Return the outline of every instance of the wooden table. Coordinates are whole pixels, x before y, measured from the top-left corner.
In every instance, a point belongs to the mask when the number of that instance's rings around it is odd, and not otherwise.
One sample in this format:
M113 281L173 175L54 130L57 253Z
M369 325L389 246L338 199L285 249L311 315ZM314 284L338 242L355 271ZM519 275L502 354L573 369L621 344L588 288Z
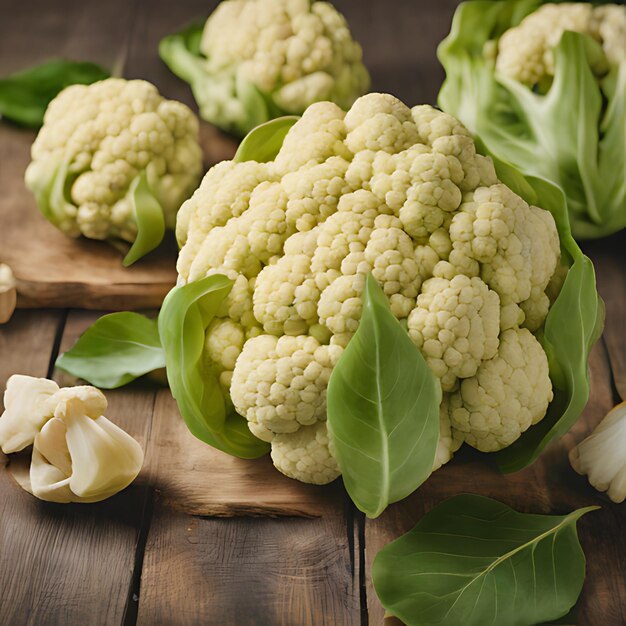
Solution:
M553 444L531 468L505 477L465 450L408 499L389 508L378 520L367 520L355 510L339 484L320 490L318 517L210 517L190 515L160 496L164 465L155 445L163 418L178 419L166 392L142 384L107 394L110 401L109 416L136 437L147 451L146 469L129 489L105 502L93 505L57 505L40 502L17 487L0 462L0 625L170 624L336 626L382 624L384 615L371 586L369 574L372 559L384 544L411 528L419 518L441 500L464 491L492 496L522 511L563 513L583 505L600 504L602 509L583 518L578 527L587 558L587 579L571 622L583 626L611 626L626 623L626 536L623 510L600 495L568 467L567 450L584 437L615 403L626 398L626 296L625 237L618 237L584 246L596 264L600 289L607 306L607 326L591 357L592 396L582 418L560 442ZM188 0L143 2L76 0L62 2L1 0L0 75L52 56L92 60L109 66L124 57L124 77L142 77L154 82L164 95L193 104L187 87L171 75L155 54L158 39L189 20L207 13L215 1ZM419 0L337 0L363 47L375 90L393 92L408 103L434 102L442 74L435 57L435 45L445 34L456 2ZM63 378L53 367L54 360L98 314L72 310L20 310L0 331L0 388L12 373ZM209 164L229 149L229 140L203 124L203 142ZM0 141L11 131L0 124Z

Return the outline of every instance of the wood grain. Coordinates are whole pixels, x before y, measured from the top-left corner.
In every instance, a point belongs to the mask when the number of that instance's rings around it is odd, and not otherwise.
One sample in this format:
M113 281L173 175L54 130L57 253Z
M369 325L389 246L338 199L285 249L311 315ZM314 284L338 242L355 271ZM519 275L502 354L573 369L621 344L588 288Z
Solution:
M157 504L147 543L142 577L138 623L144 625L154 624L224 626L358 626L360 622L357 580L353 573L352 547L340 503L317 519L244 519L216 520L175 514Z
M606 305L606 316L604 332L604 339L610 360L613 380L617 391L622 400L626 400L626 230L604 240L583 243L583 249L596 263L596 276L599 292Z
M263 515L276 516L321 516L337 493L343 493L338 483L328 487L310 486L288 478L276 471L268 455L258 460L243 460L223 453L195 438L189 431L180 415L169 390L164 389L158 393L153 418L149 454L153 468L154 481L162 501L171 508L188 514L206 516Z

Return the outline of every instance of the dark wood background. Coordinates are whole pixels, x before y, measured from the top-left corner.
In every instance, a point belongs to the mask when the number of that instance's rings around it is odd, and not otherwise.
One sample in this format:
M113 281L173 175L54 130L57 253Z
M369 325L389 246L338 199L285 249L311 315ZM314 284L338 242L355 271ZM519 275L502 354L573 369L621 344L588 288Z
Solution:
M110 394L110 417L136 437L147 449L146 470L129 489L105 502L93 505L57 505L41 502L16 487L0 460L0 625L177 624L297 626L382 624L384 613L370 585L369 572L372 559L384 544L410 529L424 513L445 498L464 491L492 496L522 511L563 513L583 505L600 504L602 508L579 522L581 540L587 556L587 580L577 607L566 623L582 626L616 626L626 623L626 539L623 508L612 504L572 471L567 460L567 450L586 435L615 403L626 398L626 273L623 235L604 242L584 246L596 264L600 289L607 305L607 327L591 358L592 396L583 417L561 441L552 445L530 469L504 477L466 450L408 499L389 508L378 520L365 520L352 505L339 485L322 490L320 515L314 518L220 518L188 515L159 496L159 457L153 452L158 423L168 403L163 391L139 384ZM164 95L193 104L188 87L169 73L156 54L159 39L189 21L206 15L217 2L193 0L108 0L28 1L0 0L0 76L53 56L95 61L110 67L121 59L125 78L140 77L154 82ZM435 55L436 44L448 31L455 0L338 0L335 4L347 17L355 36L363 43L374 90L391 92L409 104L434 103L443 74ZM22 310L0 330L0 389L12 373L63 378L53 367L54 359L99 314L70 310ZM26 155L33 134L0 123L0 171ZM203 123L202 136L207 165L232 153L233 141Z

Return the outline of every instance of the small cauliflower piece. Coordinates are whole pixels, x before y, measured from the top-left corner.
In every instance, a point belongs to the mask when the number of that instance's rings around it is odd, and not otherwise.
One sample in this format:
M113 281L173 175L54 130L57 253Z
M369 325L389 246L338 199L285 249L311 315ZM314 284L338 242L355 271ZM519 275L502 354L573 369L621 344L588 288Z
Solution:
M60 389L54 381L22 375L14 375L9 378L4 396L5 410L0 419L0 448L7 454L20 451L33 444L33 450L28 478L18 483L40 499L55 502L95 502L110 497L130 484L138 474L143 464L143 451L139 443L103 415L107 407L107 401L102 391L90 386L79 386Z
M97 389L88 385L61 389L48 401L54 406L54 417L47 421L35 438L30 471L30 482L33 495L44 500L63 503L72 502L96 502L107 498L127 487L135 478L143 465L143 450L137 441L103 416L107 406L106 397Z
M326 422L321 421L311 425L305 426L293 433L276 435L272 441L271 458L276 468L288 477L307 483L322 485L332 482L340 475L340 470L333 455Z
M12 316L16 307L17 299L16 283L15 278L11 269L7 264L0 263L0 324L8 322Z
M611 410L596 427L592 433L569 452L569 460L574 470L581 475L587 475L590 484L599 491L606 491L609 498L616 503L622 503L626 498L626 403L622 402Z
M552 386L549 376L547 357L538 341L528 330L524 328L505 330L500 337L500 344L495 358L482 363L474 377L463 381L459 390L450 396L449 413L452 427L462 433L464 441L483 452L493 452L511 445L525 431L544 417L548 406L553 397Z
M71 85L53 99L46 112L43 125L31 149L32 160L25 173L26 186L34 193L41 212L63 232L74 237L81 235L95 239L120 239L133 243L137 234L137 222L132 207L130 192L133 181L144 171L150 189L162 209L166 226L173 229L180 204L195 190L202 171L202 155L198 140L198 121L190 109L180 102L163 99L153 85L145 81L111 78L88 85Z
M59 389L58 385L53 381L47 379L15 374L8 379L4 396L4 411L0 417L0 449L7 454L18 452L22 450L33 443L36 436L48 419L52 417L54 410L54 404L50 402L51 398Z

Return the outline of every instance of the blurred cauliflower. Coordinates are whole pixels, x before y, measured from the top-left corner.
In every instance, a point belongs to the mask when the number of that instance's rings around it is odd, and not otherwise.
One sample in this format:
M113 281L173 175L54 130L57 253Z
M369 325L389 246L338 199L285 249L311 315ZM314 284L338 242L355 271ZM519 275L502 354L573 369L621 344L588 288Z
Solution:
M132 191L142 175L152 195L160 206L165 226L173 229L179 207L196 187L202 172L202 155L198 140L198 121L190 109L181 103L164 99L153 85L145 81L111 78L88 86L76 84L65 89L50 103L44 118L44 124L31 148L32 160L26 171L26 184L35 195L40 209L47 218L65 233L74 237L81 235L95 239L119 239L129 242L135 241L138 229L137 218L133 209Z
M626 111L626 7L620 5L522 0L487 3L476 0L462 3L457 9L450 33L439 45L438 54L447 76L437 99L443 110L459 118L481 141L490 153L511 164L523 174L547 179L564 190L573 236L582 239L602 237L626 227L625 137Z
M345 19L329 2L309 0L223 0L202 28L196 27L164 39L160 48L160 55L175 73L191 84L203 118L224 129L243 135L257 125L284 114L301 114L311 103L328 99L344 108L349 108L356 98L367 91L370 77L363 64L361 47L352 38Z
M565 3L555 4L549 3L542 6L522 20L520 24L505 31L498 43L498 51L495 68L504 75L530 86L546 83L546 79L554 76L555 66L553 49L559 42L565 30L588 35L601 44L606 58L599 55L594 60L593 68L600 77L608 71L608 63L617 65L626 58L626 11L617 5L594 6L586 3Z
M498 180L491 159L479 155L467 130L455 119L429 106L408 107L390 95L370 94L357 100L347 113L331 102L312 104L289 131L276 158L270 162L224 162L213 167L179 213L177 233L182 249L177 263L181 285L215 274L227 275L235 284L208 330L204 357L218 374L223 389L256 436L271 443L274 465L286 475L308 482L325 483L339 475L326 430L326 387L332 370L359 324L364 276L371 271L389 299L392 312L405 326L445 390L440 415L440 441L434 468L447 462L463 441L481 450L496 451L513 443L523 431L543 418L553 395L546 354L533 333L543 325L550 304L545 292L559 260L559 239L551 213L529 205Z

